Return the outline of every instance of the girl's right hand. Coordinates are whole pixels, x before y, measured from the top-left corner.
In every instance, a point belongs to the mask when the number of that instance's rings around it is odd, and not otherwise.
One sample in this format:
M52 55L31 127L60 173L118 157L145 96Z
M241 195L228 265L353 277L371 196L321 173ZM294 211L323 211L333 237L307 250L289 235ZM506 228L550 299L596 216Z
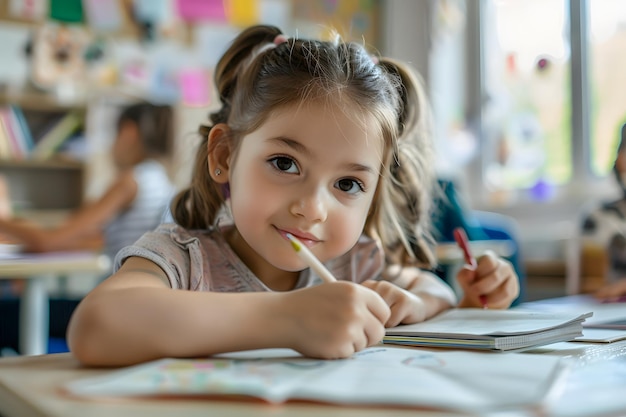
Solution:
M385 333L385 324L391 313L385 301L375 292L363 286L350 282L340 281L332 283L327 283L305 289L284 293L284 304L280 309L283 313L281 318L285 325L281 326L282 340L286 340L286 345L306 356L330 359L348 357L354 353L381 341Z

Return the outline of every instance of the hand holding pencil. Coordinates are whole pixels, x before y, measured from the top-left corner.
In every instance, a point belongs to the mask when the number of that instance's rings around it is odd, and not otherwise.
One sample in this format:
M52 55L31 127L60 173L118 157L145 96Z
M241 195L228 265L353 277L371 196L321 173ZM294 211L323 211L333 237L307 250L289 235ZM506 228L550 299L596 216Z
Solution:
M287 232L286 236L289 240L296 254L326 283L332 283L332 285L316 285L302 290L289 292L283 295L291 300L287 303L288 312L284 316L290 318L293 323L297 323L290 338L292 342L285 344L306 356L325 358L344 358L369 346L377 344L383 337L385 333L384 323L390 318L390 308L378 294L362 285L347 281L338 281L307 247L294 236Z
M453 233L455 240L463 252L464 256L465 262L469 265L475 270L477 268L477 264L476 260L472 254L468 238L464 229L460 227L454 229ZM487 300L485 294L480 294L479 298L483 308L487 309Z
M487 252L477 260L472 254L469 242L465 231L461 228L456 228L454 232L454 238L463 252L465 261L469 267L462 268L456 278L463 291L463 297L459 303L459 307L508 308L519 294L519 280L510 262L496 255L492 252Z
M305 263L307 265L316 272L319 277L325 282L335 282L336 280L332 274L315 256L303 243L290 233L287 233L286 235L297 254Z

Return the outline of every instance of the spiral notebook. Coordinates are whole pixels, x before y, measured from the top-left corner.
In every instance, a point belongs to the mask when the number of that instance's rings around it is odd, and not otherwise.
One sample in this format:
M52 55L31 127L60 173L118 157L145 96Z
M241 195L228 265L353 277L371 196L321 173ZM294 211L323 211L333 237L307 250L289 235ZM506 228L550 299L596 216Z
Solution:
M407 325L402 325L387 329L383 343L418 346L474 349L499 351L522 350L553 343L572 340L583 335L583 322L594 314L591 312L582 314L574 313L562 313L510 310L472 309L467 308L448 310L425 322Z

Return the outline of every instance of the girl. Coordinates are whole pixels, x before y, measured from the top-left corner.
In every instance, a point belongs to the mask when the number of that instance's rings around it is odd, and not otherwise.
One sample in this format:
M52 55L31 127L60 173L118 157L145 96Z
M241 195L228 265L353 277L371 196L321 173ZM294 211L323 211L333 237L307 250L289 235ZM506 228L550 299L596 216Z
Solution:
M146 103L137 103L125 107L120 113L117 123L117 136L112 147L112 157L117 169L117 177L99 199L82 206L55 228L45 228L20 219L4 216L0 218L0 232L6 239L23 244L27 252L42 252L77 249L90 249L102 247L103 240L105 252L112 257L123 247L132 244L144 233L155 228L162 220L174 192L173 186L169 180L162 159L169 154L171 145L173 113L169 106L158 106Z
M193 357L246 349L284 347L319 358L341 358L381 341L387 326L421 321L457 304L450 288L418 266L431 266L435 260L428 246L429 189L432 180L430 147L421 123L426 107L414 75L399 63L387 59L373 60L362 46L350 43L285 38L275 26L256 26L241 32L219 62L214 73L222 107L210 116L213 125L203 129L191 186L177 196L172 209L176 225L163 225L117 255L117 272L86 296L75 312L68 330L69 347L78 359L88 365L126 365L168 356ZM486 255L475 270L465 269L457 276L465 292L461 305L480 306L480 295L485 294L490 307L505 308L517 295L517 279L509 263ZM285 234L295 234L332 272L339 281L323 284L295 253Z

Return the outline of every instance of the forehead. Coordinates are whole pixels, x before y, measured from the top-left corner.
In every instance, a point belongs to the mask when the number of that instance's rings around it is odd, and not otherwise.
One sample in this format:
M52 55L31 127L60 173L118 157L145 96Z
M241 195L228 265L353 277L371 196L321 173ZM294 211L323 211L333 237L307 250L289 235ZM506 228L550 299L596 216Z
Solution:
M300 126L299 132L305 133L303 127L305 126L341 137L345 140L361 138L366 140L369 145L383 144L382 126L372 112L365 111L350 101L343 99L325 99L305 100L286 106L277 108L270 112L263 125L267 127L289 129L295 126Z
M319 152L325 152L330 159L333 154L341 151L353 153L355 158L365 157L369 154L378 161L382 160L383 149L385 149L384 142L379 121L371 113L360 110L355 106L347 104L343 105L316 100L283 107L272 111L255 133L266 138L275 137L282 137L292 139L301 143L311 150Z

